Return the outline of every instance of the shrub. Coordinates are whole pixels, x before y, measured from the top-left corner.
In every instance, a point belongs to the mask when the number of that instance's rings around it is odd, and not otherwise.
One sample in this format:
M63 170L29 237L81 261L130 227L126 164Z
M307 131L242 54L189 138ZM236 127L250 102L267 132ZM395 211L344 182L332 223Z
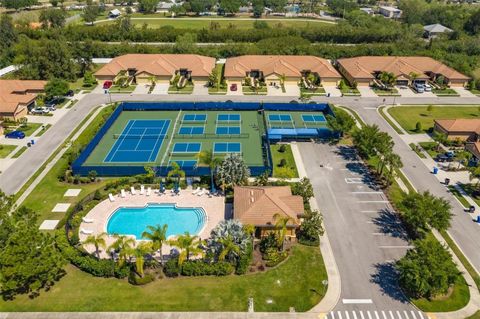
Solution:
M277 248L268 248L263 256L263 258L266 262L266 266L271 267L273 267L277 265L284 260L287 256L287 252L283 251L284 252L279 252Z
M175 277L179 276L180 272L180 268L178 265L178 258L170 258L165 264L163 270L164 274L168 277Z
M279 147L278 151L281 153L282 153L286 152L286 148L287 149L285 144L283 144Z
M416 132L421 132L422 130L422 126L421 122L417 122L416 125L416 129L415 127Z
M192 261L187 261L183 263L181 273L185 276L207 276L211 275L220 276L225 276L233 273L234 269L233 265L227 262L223 262L207 263L202 260L196 260Z
M152 274L145 274L144 277L141 277L137 275L134 271L131 271L128 278L128 282L133 285L144 285L154 281L155 280L155 276Z
M235 272L237 275L241 275L245 274L248 270L249 267L252 262L253 258L253 246L251 242L247 245L247 248L246 250L240 254L236 267Z
M280 168L281 167L285 167L287 163L286 161L287 160L282 158L279 163Z
M261 252L264 253L270 248L276 248L277 250L278 242L277 237L275 233L271 232L266 236L261 239L259 247Z

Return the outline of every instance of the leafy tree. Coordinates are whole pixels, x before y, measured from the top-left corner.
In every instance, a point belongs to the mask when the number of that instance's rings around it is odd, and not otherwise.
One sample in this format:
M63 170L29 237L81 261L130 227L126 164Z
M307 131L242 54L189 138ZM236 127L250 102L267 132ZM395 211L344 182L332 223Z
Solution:
M175 53L190 53L195 52L197 38L196 34L192 33L186 33L178 36L175 43L175 48L174 46Z
M358 6L356 2L347 0L327 0L326 2L329 8L333 10L334 14L337 16L345 17L347 13L351 12L357 8L358 8Z
M51 99L55 97L62 96L66 95L69 89L69 85L67 81L61 79L55 78L47 82L45 88L45 92L47 99Z
M403 164L399 155L393 152L388 152L383 158L383 167L387 167L388 168L387 173L387 180L390 184L391 182L393 177L397 176L396 175L397 170L403 167ZM383 168L380 172L381 177L383 173Z
M10 16L6 14L2 14L1 16L0 14L0 52L4 51L3 50L8 48L14 44L17 40L17 34L15 30L11 16Z
M106 247L106 243L105 239L106 233L104 232L98 235L89 235L83 242L84 245L90 245L88 244L94 245L95 249L95 254L99 259L100 257L100 252L99 248L101 247L105 249Z
M240 7L242 3L240 0L220 0L219 3L219 4L221 8L225 13L233 15L234 14L238 12Z
M139 0L138 3L138 7L140 12L147 13L154 13L156 10L159 0Z
M150 242L141 242L141 243L137 245L133 251L133 255L135 256L135 269L137 273L140 277L144 277L144 270L145 256L151 253L152 249L152 243Z
M335 112L335 116L329 115L326 116L327 120L327 124L330 129L334 132L342 134L351 132L355 125L355 121L353 117L345 111L336 107Z
M380 131L377 125L365 125L362 129L354 131L352 135L354 144L357 148L360 155L369 158L377 154L377 148L380 143Z
M160 225L152 226L147 226L147 231L142 232L142 237L151 241L152 243L152 249L156 251L159 251L160 255L160 258L163 262L163 257L162 250L163 244L167 239L167 232L168 226L169 225L165 224L161 226Z
M381 72L379 76L379 78L382 82L383 83L389 87L393 86L396 82L397 78L393 73L389 72Z
M449 202L443 198L437 197L428 192L420 193L412 192L405 196L400 205L403 218L408 225L421 236L422 236L429 231L430 226L440 231L445 230L449 228L452 215L451 210L451 206Z
M256 18L260 18L262 15L264 11L265 7L264 1L262 0L254 0L252 1L253 11L253 16Z
M221 164L218 168L216 177L219 183L225 191L225 187L233 187L237 185L243 185L250 176L250 171L243 159L239 154L235 153L229 153L224 159Z
M15 9L17 10L35 5L39 2L36 0L2 0L2 4L5 8L10 9Z
M49 1L53 7L57 7L58 6L58 2L60 1L57 0L51 0Z
M37 222L38 216L36 213L22 206L14 212L13 215L8 217L4 215L3 217L11 231L4 239L3 246L0 252L0 281L3 297L7 299L13 299L16 294L23 293L27 293L31 296L37 296L42 289L48 289L59 279L65 274L63 268L65 261L60 253L56 248L53 239L50 234L42 233L38 228ZM2 229L2 238L6 231Z
M396 267L399 273L399 281L402 287L407 291L409 295L415 298L425 298L430 299L441 294L445 294L448 290L457 280L461 276L447 249L443 246L433 237L429 237L425 239L414 241L414 248L409 250L405 256L397 262Z
M466 22L464 26L465 31L466 31L471 34L474 35L478 34L480 31L480 9L479 9L470 16Z
M91 25L96 21L97 17L100 13L100 7L95 5L87 5L83 10L82 17L85 22Z
M131 17L127 15L119 18L116 21L116 28L122 35L126 35L127 34L132 30L133 26L132 22L131 21Z
M135 245L135 241L132 237L122 236L116 236L116 240L115 241L109 248L110 250L114 250L119 253L118 254L118 261L120 266L123 266L129 257L132 251L132 247Z
M193 0L191 1L190 2L190 11L193 12L197 14L210 10L214 4L213 1L209 0Z
M235 260L238 256L237 249L232 249L232 247L227 248L224 246L233 244L239 247L238 251L245 251L250 240L251 236L246 230L244 225L238 220L231 219L222 221L211 231L210 236L207 240L206 243L208 255L214 256L220 259L220 254L224 252L226 258L230 261Z
M300 239L310 242L318 242L320 236L322 236L324 232L323 223L323 217L319 211L313 211L307 210L303 218L303 221L300 226L299 231L299 235Z
M84 73L83 84L83 86L88 87L90 87L96 84L97 82L92 72L88 71Z
M305 203L309 203L308 202L314 195L313 187L310 181L307 177L303 177L299 182L292 185L292 192L294 195L298 195L302 197L304 202Z
M276 12L283 12L285 11L285 7L287 4L287 0L265 0L265 6L270 8L271 9Z
M64 10L60 10L55 8L50 8L45 10L44 10L40 13L39 20L42 24L43 29L44 28L50 28L48 27L57 28L65 26L67 14Z
M179 248L178 265L181 266L185 260L189 260L191 254L196 255L203 253L203 250L198 246L201 244L201 240L199 240L197 236L193 236L188 233L190 232L185 232L185 234L179 236L173 240L169 240L169 245Z

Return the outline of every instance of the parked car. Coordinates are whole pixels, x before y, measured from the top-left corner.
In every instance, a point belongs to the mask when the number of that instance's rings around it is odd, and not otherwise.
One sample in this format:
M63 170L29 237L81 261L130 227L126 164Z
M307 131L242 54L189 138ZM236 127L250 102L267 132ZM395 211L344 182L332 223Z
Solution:
M413 86L414 90L418 93L424 93L425 91L424 85L419 83L415 83Z
M25 133L21 131L16 130L6 134L5 135L6 138L17 139L21 139L25 138Z
M45 107L52 111L54 111L56 109L56 105L60 104L61 102L61 100L57 98L55 98L51 100L46 102L45 105Z
M432 92L432 86L428 84L425 84L424 87L424 91L427 92Z
M73 90L70 90L64 95L68 97L73 97L75 93Z
M437 155L438 156L434 159L438 162L453 162L453 156L451 157L446 155L446 152L445 154L441 154Z
M230 91L237 91L237 84L231 84L230 89Z
M103 89L109 89L113 84L113 82L108 80L106 81L105 81L103 85Z
M31 110L31 114L36 115L40 115L47 114L51 111L47 108L43 107L37 107Z

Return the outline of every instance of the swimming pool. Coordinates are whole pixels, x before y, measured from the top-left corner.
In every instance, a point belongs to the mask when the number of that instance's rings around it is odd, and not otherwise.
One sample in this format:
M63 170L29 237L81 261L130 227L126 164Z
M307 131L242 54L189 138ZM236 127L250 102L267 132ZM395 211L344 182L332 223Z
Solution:
M149 225L153 226L166 224L168 225L167 236L178 235L188 232L193 235L197 235L202 229L206 222L206 212L201 208L185 208L177 207L173 204L154 204L150 203L143 207L123 207L119 208L112 214L107 223L107 234L129 235L133 235L138 239L142 239L141 234L146 230Z

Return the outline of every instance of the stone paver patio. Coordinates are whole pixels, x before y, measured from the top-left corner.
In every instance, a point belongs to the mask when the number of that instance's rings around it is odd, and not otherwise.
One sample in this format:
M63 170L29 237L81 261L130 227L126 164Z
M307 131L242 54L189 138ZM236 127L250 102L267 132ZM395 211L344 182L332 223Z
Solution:
M59 203L53 208L52 212L60 212L62 213L67 212L67 211L71 204L69 203Z
M44 220L40 226L39 227L40 230L54 230L59 222L59 220Z

